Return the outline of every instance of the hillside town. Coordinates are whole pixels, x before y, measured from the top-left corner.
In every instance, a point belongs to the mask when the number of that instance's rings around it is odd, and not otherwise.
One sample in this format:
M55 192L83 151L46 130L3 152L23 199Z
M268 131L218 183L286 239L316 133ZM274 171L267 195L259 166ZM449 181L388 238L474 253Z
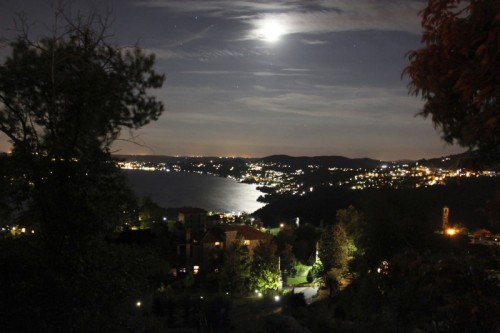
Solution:
M170 158L170 162L155 162L147 160L147 156L137 160L132 156L127 156L124 161L118 162L121 168L127 170L138 170L164 172L190 172L230 178L240 182L255 184L265 193L271 195L297 195L301 196L320 187L343 187L355 190L386 188L415 188L439 185L445 185L447 180L458 178L496 177L500 174L498 170L480 170L469 168L451 166L449 162L453 157L441 157L443 165L433 166L425 162L392 162L372 161L372 167L363 166L355 160L351 160L348 166L335 165L334 162L326 163L313 159L305 164L300 158L287 157L288 163L277 160L264 159L221 158L198 158L194 157Z

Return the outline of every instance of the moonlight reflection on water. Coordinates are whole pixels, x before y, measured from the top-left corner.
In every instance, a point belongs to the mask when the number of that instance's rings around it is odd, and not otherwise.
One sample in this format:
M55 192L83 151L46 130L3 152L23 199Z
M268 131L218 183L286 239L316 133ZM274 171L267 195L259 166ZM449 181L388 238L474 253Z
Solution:
M257 202L257 198L263 193L256 189L256 185L239 183L235 180L207 175L203 175L194 173L177 173L156 171L126 170L125 172L129 179L132 187L137 196L142 197L149 197L161 206L167 208L171 208L188 206L225 212L246 212L250 213L264 206L264 203Z

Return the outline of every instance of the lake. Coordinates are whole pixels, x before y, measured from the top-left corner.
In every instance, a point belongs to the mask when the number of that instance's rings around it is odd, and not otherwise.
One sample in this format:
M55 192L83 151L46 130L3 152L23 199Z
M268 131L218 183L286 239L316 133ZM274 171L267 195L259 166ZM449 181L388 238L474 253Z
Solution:
M240 183L232 179L218 177L193 173L180 173L156 171L128 170L124 170L130 181L132 187L137 196L142 197L148 196L159 205L166 208L173 208L189 206L224 212L246 212L251 213L265 205L256 200L263 193L258 190L256 185Z

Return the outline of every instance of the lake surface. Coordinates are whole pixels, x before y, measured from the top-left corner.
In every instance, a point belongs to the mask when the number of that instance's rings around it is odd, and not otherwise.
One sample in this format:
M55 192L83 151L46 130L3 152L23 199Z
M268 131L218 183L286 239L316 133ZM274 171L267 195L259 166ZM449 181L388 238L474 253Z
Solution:
M250 213L264 206L264 203L257 202L257 198L263 193L256 189L256 185L240 183L231 179L193 173L180 173L156 171L128 170L123 170L127 175L136 194L140 197L144 197L148 196L162 207L169 208L173 208L189 206L224 212L246 212Z

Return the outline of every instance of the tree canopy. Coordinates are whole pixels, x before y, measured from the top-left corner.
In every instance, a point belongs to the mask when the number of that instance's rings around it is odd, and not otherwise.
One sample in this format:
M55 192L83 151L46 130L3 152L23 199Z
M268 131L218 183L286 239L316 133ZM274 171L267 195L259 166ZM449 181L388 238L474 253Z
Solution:
M150 94L150 90L161 87L165 78L154 71L155 56L145 53L138 47L126 48L113 45L108 42L106 20L97 15L72 19L58 11L58 16L65 18L57 23L51 36L32 41L24 29L10 45L11 53L0 67L0 132L4 133L12 145L12 155L4 160L8 164L4 169L4 179L10 190L4 196L4 203L13 211L28 213L30 221L38 224L43 234L51 238L49 242L59 241L70 235L78 236L97 233L101 230L113 228L119 220L119 215L131 194L127 189L126 182L110 156L110 146L118 137L123 128L136 129L158 118L163 110L163 104Z
M348 268L349 254L349 243L348 236L343 225L338 223L327 227L326 229L321 235L319 243L319 257L326 272L334 267L344 272Z
M251 260L248 249L243 243L243 239L239 236L234 242L229 244L223 253L223 266L219 275L219 284L222 291L230 292L235 294L242 295L249 290L250 277L251 271Z
M24 33L10 44L12 53L0 67L0 129L9 139L13 145L14 151L56 158L81 158L97 149L106 150L117 137L123 127L136 129L159 117L163 110L163 104L147 93L149 89L161 87L165 77L153 71L154 55L147 55L139 48L119 48L108 43L105 35L106 27L95 27L95 21L85 22L68 22L63 33L33 41Z
M409 89L410 93L421 96L425 101L424 109L418 114L426 117L431 116L434 125L442 130L442 138L449 143L457 143L478 153L484 163L496 163L500 161L500 74L500 41L500 0L429 0L427 7L421 12L423 32L422 41L424 45L421 49L409 52L408 56L410 63L403 72L410 77Z
M145 327L137 315L136 301L149 294L154 286L154 268L166 264L156 248L137 248L114 241L112 237L104 237L137 208L136 199L129 188L125 177L111 156L110 147L123 128L136 129L158 118L163 110L163 104L150 94L150 89L161 87L165 77L153 71L155 56L144 53L139 47L125 48L108 43L106 17L95 15L73 18L58 8L55 15L63 20L56 21L51 36L31 40L24 24L17 38L10 43L10 54L0 66L0 130L12 144L12 154L0 154L0 224L31 226L34 231L13 239L0 237L0 265L10 272L0 277L0 297L10 301L0 307L0 326L11 332L29 331L52 332L66 331L81 332L104 330L111 332L140 331Z
M268 293L268 292L278 290L280 281L279 259L277 255L277 245L269 240L267 241L261 241L254 249L251 267L251 274L250 279L252 288L261 292Z

